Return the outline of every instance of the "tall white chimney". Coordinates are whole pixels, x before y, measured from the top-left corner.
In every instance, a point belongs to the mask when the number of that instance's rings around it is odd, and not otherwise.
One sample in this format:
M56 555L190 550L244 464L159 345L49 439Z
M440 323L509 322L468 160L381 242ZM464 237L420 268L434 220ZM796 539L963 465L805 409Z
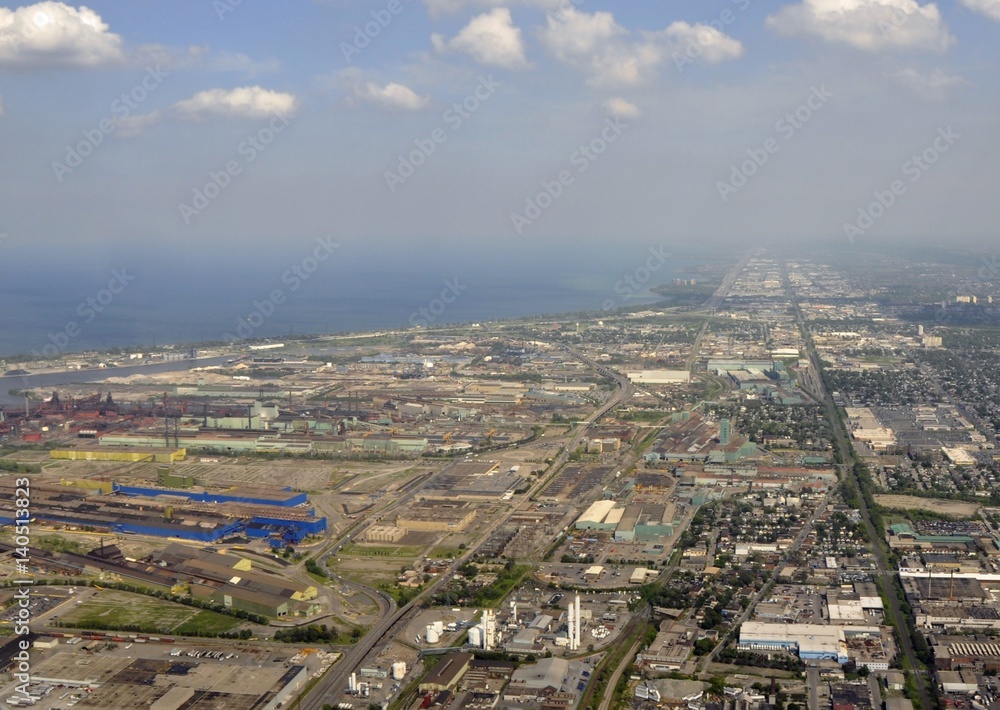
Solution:
M579 592L575 596L575 640L578 648L579 646L581 634L580 635L581 623L580 598Z

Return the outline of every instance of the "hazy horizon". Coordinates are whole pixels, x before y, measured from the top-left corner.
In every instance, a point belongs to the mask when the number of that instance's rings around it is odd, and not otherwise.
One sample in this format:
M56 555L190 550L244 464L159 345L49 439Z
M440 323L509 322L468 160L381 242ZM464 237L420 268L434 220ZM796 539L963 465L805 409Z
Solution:
M554 291L585 281L610 291L618 279L641 268L651 251L734 258L751 246L842 254L940 247L990 256L1000 218L992 190L998 176L996 56L1000 11L995 3L967 0L946 4L905 0L793 0L767 5L745 0L682 1L665 6L578 0L387 0L375 3L327 0L276 5L258 0L122 4L99 0L84 7L58 2L0 4L0 275L10 296L82 302L120 269L243 310L249 293L262 292L296 265L318 257L316 278L410 279L413 308L431 298L426 283L518 273L519 283L551 279ZM156 289L126 289L115 305L147 320L170 302ZM33 315L5 316L8 331ZM536 311L560 310L539 301Z

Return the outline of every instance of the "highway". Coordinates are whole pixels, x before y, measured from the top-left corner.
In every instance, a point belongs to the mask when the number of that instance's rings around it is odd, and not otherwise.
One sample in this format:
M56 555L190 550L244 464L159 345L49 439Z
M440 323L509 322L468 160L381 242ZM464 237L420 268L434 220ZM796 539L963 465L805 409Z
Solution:
M758 251L756 248L750 248L744 255L734 268L727 274L722 283L714 293L702 306L710 312L716 311L729 292L743 270Z
M922 710L931 710L934 706L922 669L915 655L911 638L897 597L895 593L898 582L896 570L888 564L882 542L883 531L875 530L865 498L861 490L861 481L855 480L859 493L858 497L861 516L876 559L878 574L884 577L886 583L885 600L889 608L900 648L905 656L908 667L913 668ZM840 457L846 464L843 471L843 476L854 476L853 468L854 452L846 437L830 393L825 388L820 377L821 363L797 299L791 288L786 263L782 263L782 272L786 291L794 309L796 319L807 348L810 365L815 371L827 412L827 416L833 430Z

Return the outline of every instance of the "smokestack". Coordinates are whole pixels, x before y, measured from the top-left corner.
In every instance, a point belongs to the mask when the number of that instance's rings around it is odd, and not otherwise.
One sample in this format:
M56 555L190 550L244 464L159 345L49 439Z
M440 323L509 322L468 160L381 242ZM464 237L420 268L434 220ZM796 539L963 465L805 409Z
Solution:
M580 601L579 593L576 593L575 598L575 634L574 634L577 647L579 647L580 639L581 620Z
M576 650L575 629L575 620L574 615L575 609L573 603L570 603L567 611L568 617L567 621L568 629L569 648L572 652Z

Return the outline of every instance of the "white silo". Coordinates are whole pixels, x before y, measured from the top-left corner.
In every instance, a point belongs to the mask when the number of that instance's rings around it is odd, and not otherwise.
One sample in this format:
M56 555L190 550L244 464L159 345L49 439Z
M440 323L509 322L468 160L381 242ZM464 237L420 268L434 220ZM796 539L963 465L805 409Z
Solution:
M470 628L468 634L469 644L478 648L483 648L483 631L481 626L477 625Z
M397 681L401 680L405 677L407 669L406 663L402 661L397 661L392 664L392 678Z
M497 644L497 632L495 611L488 609L483 611L484 643L483 649L487 650L494 650Z
M444 624L442 620L438 620L433 622L433 627L436 633L440 636L444 631Z
M429 625L426 627L425 634L426 642L430 644L435 644L439 642L440 638L440 634L435 629L433 625Z

